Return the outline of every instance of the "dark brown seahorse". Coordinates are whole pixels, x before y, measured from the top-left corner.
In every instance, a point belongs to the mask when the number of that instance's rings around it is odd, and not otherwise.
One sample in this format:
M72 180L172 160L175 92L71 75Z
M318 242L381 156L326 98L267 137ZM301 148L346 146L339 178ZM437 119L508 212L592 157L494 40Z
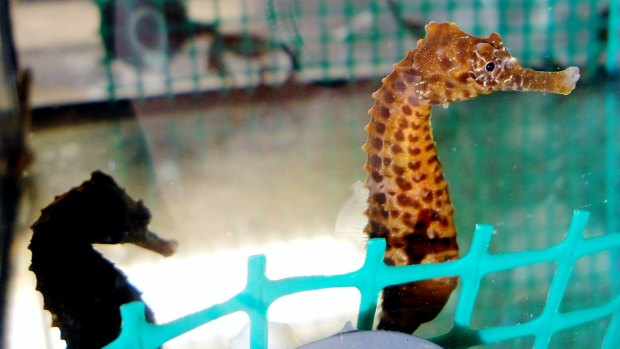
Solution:
M430 120L431 107L438 104L447 107L450 102L467 100L497 91L536 91L564 94L570 93L579 77L578 69L573 67L557 72L539 72L522 67L516 58L511 57L498 34L494 33L485 38L468 35L455 24L430 22L425 28L427 36L417 42L417 48L409 52L403 60L395 65L393 72L382 80L382 86L372 95L376 102L369 112L371 120L367 127L368 139L363 148L368 155L365 167L368 177L365 184L369 191L366 232L370 238L386 238L387 244L384 260L389 265L405 265L423 263L439 263L459 258L453 215L454 211L432 134ZM456 278L437 278L384 289L379 329L413 333L420 324L432 320L441 311L457 284Z
M166 256L170 255L175 251L176 243L162 239L147 229L151 214L141 201L135 201L109 176L97 171L83 184L56 198L50 205L43 209L40 218L32 225L33 235L29 248L32 253L31 271L35 273L37 280L37 290L43 294L44 308L52 313L52 325L60 329L62 338L70 349L99 349L119 336L121 326L120 305L134 301L141 301L141 293L128 282L125 275L93 248L92 244L107 244L132 243ZM148 307L145 315L150 322L155 322L151 311Z

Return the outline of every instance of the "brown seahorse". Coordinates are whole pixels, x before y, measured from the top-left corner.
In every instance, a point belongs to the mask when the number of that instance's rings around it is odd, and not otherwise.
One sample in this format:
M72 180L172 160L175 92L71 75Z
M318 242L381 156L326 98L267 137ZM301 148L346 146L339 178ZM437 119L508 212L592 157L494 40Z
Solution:
M538 72L521 66L518 60L508 53L499 35L494 33L485 38L468 35L455 24L430 22L425 28L427 34L405 58L394 66L394 71L382 80L382 85L373 95L376 104L369 110L371 120L367 127L368 139L363 148L368 156L365 167L368 177L365 184L369 191L366 232L370 238L386 238L387 244L384 260L389 265L406 265L424 263L439 263L459 258L453 215L454 211L432 134L430 120L431 107L438 104L447 107L450 102L467 100L497 91L535 91L564 94L570 93L579 77L579 69L572 67L556 72ZM397 286L391 286L384 289L379 329L413 333L420 324L432 320L441 311L457 284L456 278L438 278Z
M177 246L175 242L162 239L147 229L151 216L149 211L140 200L135 201L107 175L96 170L90 180L58 197L47 207L43 209L40 218L32 225L33 235L29 248L32 252L32 262L30 268L38 278L36 287L43 295L45 309L52 313L52 325L58 327L69 349L98 349L109 343L119 335L121 327L120 305L141 299L140 292L128 282L125 275L93 248L92 244L108 244L131 243L166 256L171 255ZM154 322L153 314L147 306L145 315L148 321Z

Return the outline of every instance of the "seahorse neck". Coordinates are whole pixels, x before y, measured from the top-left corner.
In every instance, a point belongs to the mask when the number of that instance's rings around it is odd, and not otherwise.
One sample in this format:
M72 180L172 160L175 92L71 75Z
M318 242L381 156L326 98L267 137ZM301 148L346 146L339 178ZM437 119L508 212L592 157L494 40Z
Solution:
M431 105L425 97L424 89L426 85L416 74L415 69L401 69L397 66L394 72L383 79L383 86L372 95L376 102L370 110L371 122L367 125L368 139L363 149L369 154L365 168L368 173L366 184L370 192L368 213L369 221L365 231L372 237L385 237L389 248L407 244L402 240L410 236L428 239L446 238L453 239L456 233L452 217L454 210L449 197L445 180L433 138L430 121ZM395 264L419 263L423 256L413 256L403 253L392 258ZM408 57L398 65L406 65Z
M38 277L45 277L45 273L40 275L37 270L42 267L48 269L60 266L67 266L73 269L80 264L79 258L92 255L100 258L100 254L96 252L91 244L73 241L70 239L64 239L62 234L60 234L56 231L48 231L44 229L37 229L33 235L29 247L32 253L32 261L31 268Z
M85 240L75 238L81 235L76 229L85 229L83 228L79 228L66 223L74 221L70 218L64 219L59 219L47 220L47 213L45 215L32 225L33 235L31 240L31 244L37 244L45 248L45 250L53 250L60 251L92 248L92 244Z

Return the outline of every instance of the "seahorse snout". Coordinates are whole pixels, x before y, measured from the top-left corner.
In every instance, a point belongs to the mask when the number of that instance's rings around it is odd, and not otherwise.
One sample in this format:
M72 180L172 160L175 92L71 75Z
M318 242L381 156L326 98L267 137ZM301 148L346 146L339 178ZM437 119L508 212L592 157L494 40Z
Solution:
M562 91L567 91L565 92L559 92L566 95L570 93L575 87L576 83L580 77L579 69L576 67L570 67L566 69L562 71L562 72L564 76L564 85Z
M536 71L532 69L526 68L521 69L519 73L514 75L507 81L504 90L516 90L542 92L561 94L566 95L570 94L575 87L576 83L580 76L578 67L570 67L564 70L556 72L546 72Z
M171 240L167 240L160 237L155 233L145 229L138 232L140 233L135 233L129 236L125 242L131 243L138 246L146 249L160 254L166 257L170 256L175 253L178 245L177 241Z

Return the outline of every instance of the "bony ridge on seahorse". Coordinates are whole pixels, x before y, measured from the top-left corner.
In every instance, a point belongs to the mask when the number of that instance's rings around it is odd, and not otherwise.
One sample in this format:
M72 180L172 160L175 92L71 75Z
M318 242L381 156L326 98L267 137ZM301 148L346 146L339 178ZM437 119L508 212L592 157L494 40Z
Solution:
M452 102L461 101L498 91L533 91L568 94L572 91L579 76L579 70L574 66L558 72L540 72L522 67L517 59L508 53L499 35L494 33L485 38L468 35L455 24L430 22L426 27L426 37L417 42L417 48L409 52L403 60L395 65L393 72L382 80L382 85L373 95L376 104L369 110L371 119L367 127L368 139L363 148L368 154L365 170L369 173L365 184L369 191L367 214L368 220L365 231L370 238L386 238L387 244L384 260L389 265L402 265L445 262L459 258L453 215L454 211L432 134L430 120L431 107L438 104L446 107ZM441 311L457 284L456 277L434 279L384 288L378 329L412 333L421 324L432 320Z

